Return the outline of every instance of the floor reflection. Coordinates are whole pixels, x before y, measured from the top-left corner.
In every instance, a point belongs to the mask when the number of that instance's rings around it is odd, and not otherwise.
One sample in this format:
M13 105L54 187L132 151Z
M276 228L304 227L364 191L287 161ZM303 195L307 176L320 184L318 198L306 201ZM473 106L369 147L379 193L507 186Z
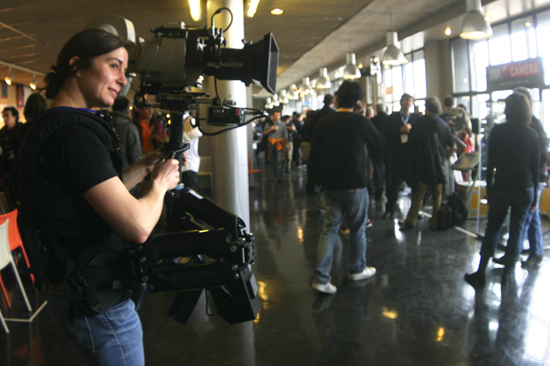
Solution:
M488 269L488 284L483 289L474 289L463 280L463 275L477 266L480 242L471 235L455 230L433 232L428 229L428 217L419 220L417 230L401 232L396 222L405 216L411 201L405 194L399 197L400 213L392 220L381 219L382 211L372 201L370 217L374 225L366 230L368 241L367 257L369 265L377 268L377 275L371 279L355 282L347 280L349 264L349 238L340 234L332 275L339 292L332 296L320 294L311 289L311 279L315 265L318 239L321 231L323 214L318 197L304 195L305 169L296 169L279 184L270 179L271 171L264 166L264 187L250 189L250 231L254 233L258 258L253 269L259 284L260 312L257 321L231 326L218 317L207 316L205 300L201 300L185 326L166 316L174 296L168 293L147 294L139 313L143 324L146 362L151 365L297 366L337 365L406 366L550 365L550 261L547 250L540 269L528 271L518 266L516 271L503 277L503 269L495 266ZM0 334L0 365L85 365L83 357L64 337L60 328L51 319L49 312L44 310L31 325L10 323L10 335ZM464 227L472 231L478 223L470 219ZM543 232L550 228L549 219L543 219ZM5 315L7 311L4 300L0 300L0 309ZM7 286L11 285L7 274L3 278ZM547 247L550 235L545 235Z

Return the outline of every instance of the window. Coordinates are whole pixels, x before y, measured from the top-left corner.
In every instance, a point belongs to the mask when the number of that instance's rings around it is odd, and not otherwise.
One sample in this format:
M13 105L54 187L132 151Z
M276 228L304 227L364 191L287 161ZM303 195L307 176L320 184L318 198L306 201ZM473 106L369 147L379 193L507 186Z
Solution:
M488 40L489 46L489 57L490 65L497 65L509 63L512 61L511 53L511 49L510 36L508 32L508 24L502 24L502 25L494 27L493 28L494 35Z
M543 62L545 87L541 90L537 89L530 89L533 100L533 114L541 119L546 130L550 131L550 92L545 88L550 88L550 48L547 44L550 37L550 9L537 13L526 14L493 27L494 36L487 40L473 41L456 38L451 41L451 58L453 74L453 95L471 108L471 114L482 119L488 116L491 112L487 105L504 105L495 102L505 100L512 90L496 91L489 94L487 88L486 68L490 65L498 65L526 60L530 58L542 57Z
M405 56L409 62L403 65L382 69L382 78L386 92L384 99L385 103L391 110L396 111L400 110L400 102L401 97L405 92L412 95L419 100L416 106L423 111L424 105L424 100L427 96L426 73L425 57L423 49L418 49L405 54ZM411 50L416 47L424 47L424 42L423 37L414 35L416 36L406 38L402 42L402 49L405 51Z

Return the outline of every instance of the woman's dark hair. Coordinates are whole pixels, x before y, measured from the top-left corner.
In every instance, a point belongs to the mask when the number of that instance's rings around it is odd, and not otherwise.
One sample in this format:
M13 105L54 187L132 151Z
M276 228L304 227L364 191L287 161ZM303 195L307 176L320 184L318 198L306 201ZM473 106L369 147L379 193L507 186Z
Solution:
M43 96L38 93L32 93L27 99L24 109L23 113L27 122L32 121L40 115L46 110L47 106L46 100Z
M126 45L120 38L106 31L94 29L89 29L80 32L71 37L63 47L60 52L55 65L50 68L54 71L47 74L45 78L45 83L46 97L51 99L55 98L65 82L72 74L80 70L86 69L92 65L96 57L108 53ZM72 66L69 65L69 61L75 56L80 59Z
M352 81L347 80L343 82L343 83L335 94L337 98L338 106L340 108L354 108L357 102L365 97L365 94L359 83Z
M520 93L514 93L509 96L505 99L506 104L505 111L506 118L508 123L514 123L523 125L528 126L531 124L531 116L532 118L531 105L528 99L524 94Z

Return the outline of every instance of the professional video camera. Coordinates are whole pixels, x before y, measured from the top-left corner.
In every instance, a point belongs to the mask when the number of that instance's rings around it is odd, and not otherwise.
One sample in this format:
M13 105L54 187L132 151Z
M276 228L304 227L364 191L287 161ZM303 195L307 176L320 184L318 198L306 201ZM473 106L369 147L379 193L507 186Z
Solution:
M134 275L137 281L146 284L151 292L172 291L186 291L177 293L169 314L179 321L186 323L205 288L215 303L218 314L231 324L255 319L259 309L258 288L251 266L255 259L253 235L246 232L246 226L243 220L193 191L179 188L166 194L165 203L167 214L167 234L155 235L130 253L134 264ZM222 80L241 80L248 86L253 82L262 86L271 93L275 92L278 57L278 48L272 33L265 35L262 41L255 43L245 43L243 49L226 48L223 34L229 27L224 30L214 27L214 16L230 9L222 8L213 13L211 28L191 29L182 23L166 25L152 30L154 36L142 42L136 42L133 24L126 19L113 15L94 18L86 24L86 28L100 28L111 32L128 41L129 45L129 73L139 76L139 86L135 92L135 103L138 107L145 99L145 95L154 95L158 107L169 112L171 116L170 135L169 142L163 146L170 154L181 162L182 152L187 148L183 142L183 118L190 109L198 109L199 103L210 102L208 124L230 126L221 132L248 124L255 118L243 123L245 108L236 108L229 102L222 101L217 95L212 101L206 93L191 93L189 87L200 87L200 76L209 75ZM259 119L263 115L261 111L254 111ZM196 230L188 230L190 224L195 226Z

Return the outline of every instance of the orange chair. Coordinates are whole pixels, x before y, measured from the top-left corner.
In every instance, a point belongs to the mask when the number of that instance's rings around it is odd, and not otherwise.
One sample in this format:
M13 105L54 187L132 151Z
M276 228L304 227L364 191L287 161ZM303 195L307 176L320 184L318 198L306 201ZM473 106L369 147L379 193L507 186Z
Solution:
M18 210L16 209L12 211L5 214L0 215L0 225L4 223L9 218L8 235L8 240L11 252L18 248L20 248L27 266L27 269L31 267L28 257L24 248L18 227L17 220ZM34 287L35 283L34 274L30 273L31 280ZM4 292L6 291L0 277L0 284Z
M14 276L21 291L23 297L25 301L26 307L30 313L32 309L20 278L10 249L8 236L9 230L10 220L8 217L0 226L0 271L8 266L11 266ZM9 331L6 325L3 317L0 312L0 319L4 328L7 334Z
M262 191L263 184L261 183L263 182L262 177L262 170L260 169L251 169L250 158L249 156L248 159L248 173L259 173L260 175L260 191Z

